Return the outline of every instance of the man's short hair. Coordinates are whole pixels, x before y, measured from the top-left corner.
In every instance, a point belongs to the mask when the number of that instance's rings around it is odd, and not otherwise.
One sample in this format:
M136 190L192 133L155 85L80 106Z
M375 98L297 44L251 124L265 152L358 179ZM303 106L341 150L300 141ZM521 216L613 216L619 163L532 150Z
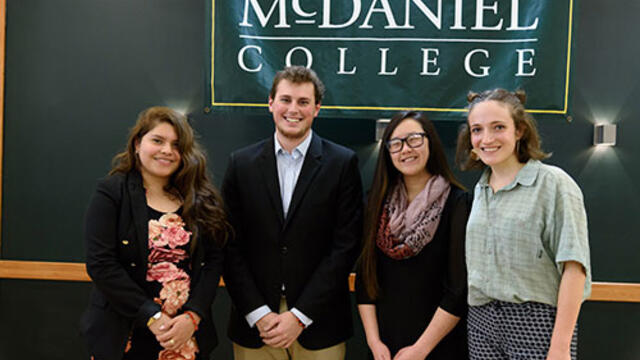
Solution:
M321 105L325 90L324 85L317 75L312 69L297 65L284 68L283 70L277 72L273 80L273 83L269 95L271 99L275 99L277 87L280 81L284 79L289 81L295 84L310 83L314 84L315 103Z

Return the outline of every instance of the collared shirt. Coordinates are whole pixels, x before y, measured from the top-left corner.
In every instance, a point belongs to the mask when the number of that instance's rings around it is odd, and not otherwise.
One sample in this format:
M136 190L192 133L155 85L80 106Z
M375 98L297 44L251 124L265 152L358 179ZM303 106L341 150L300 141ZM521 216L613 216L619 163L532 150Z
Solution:
M277 133L274 133L274 144L282 204L285 219L286 218L292 197L306 154L310 145L312 134L311 129L309 135L290 153L285 150L281 145L277 137ZM266 304L245 315L250 327L253 327L257 321L272 311ZM289 309L306 327L314 322L296 308ZM282 287L284 292L284 283Z
M289 154L281 145L275 132L274 135L274 144L279 181L281 198L283 207L284 217L286 218L296 183L302 168L303 163L311 141L312 133L311 129L309 135L295 148Z
M513 182L494 193L489 184L490 167L486 169L475 187L473 204L467 225L466 244L466 257L469 286L469 306L479 306L495 300L517 303L532 301L557 306L558 293L564 261L576 261L584 266L586 277L583 298L587 298L591 291L591 277L587 222L582 192L572 178L560 168L542 163L536 160L529 160L516 176Z

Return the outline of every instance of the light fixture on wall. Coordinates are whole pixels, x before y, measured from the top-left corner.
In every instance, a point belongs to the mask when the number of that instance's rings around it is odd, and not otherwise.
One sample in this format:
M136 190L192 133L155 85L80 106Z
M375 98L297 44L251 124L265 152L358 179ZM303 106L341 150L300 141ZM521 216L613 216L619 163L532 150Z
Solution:
M614 146L616 143L616 136L617 128L615 124L610 124L603 123L599 124L594 124L594 131L593 146Z
M390 121L390 119L385 119L381 118L376 120L376 125L375 138L376 142L382 140L383 135L386 128Z

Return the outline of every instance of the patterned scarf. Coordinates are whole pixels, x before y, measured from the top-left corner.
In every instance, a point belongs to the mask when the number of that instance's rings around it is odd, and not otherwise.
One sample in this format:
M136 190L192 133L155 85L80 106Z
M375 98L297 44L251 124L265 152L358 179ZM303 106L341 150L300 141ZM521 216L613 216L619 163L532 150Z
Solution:
M406 187L400 180L387 197L379 223L376 241L378 248L391 258L397 260L406 259L417 255L433 238L438 226L444 206L450 192L450 183L441 176L437 175L430 178L425 187L410 204L408 201Z

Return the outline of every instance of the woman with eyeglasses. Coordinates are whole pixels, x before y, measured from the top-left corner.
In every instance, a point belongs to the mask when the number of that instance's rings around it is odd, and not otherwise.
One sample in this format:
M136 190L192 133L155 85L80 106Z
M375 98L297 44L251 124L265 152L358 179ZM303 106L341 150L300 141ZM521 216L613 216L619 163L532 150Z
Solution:
M467 359L466 333L464 321L466 310L466 277L464 253L465 228L470 206L469 198L461 185L454 177L447 163L442 145L433 125L424 114L416 112L403 112L394 116L384 132L377 164L365 214L364 244L358 263L358 272L356 280L356 293L358 306L372 360L442 359L453 360Z

